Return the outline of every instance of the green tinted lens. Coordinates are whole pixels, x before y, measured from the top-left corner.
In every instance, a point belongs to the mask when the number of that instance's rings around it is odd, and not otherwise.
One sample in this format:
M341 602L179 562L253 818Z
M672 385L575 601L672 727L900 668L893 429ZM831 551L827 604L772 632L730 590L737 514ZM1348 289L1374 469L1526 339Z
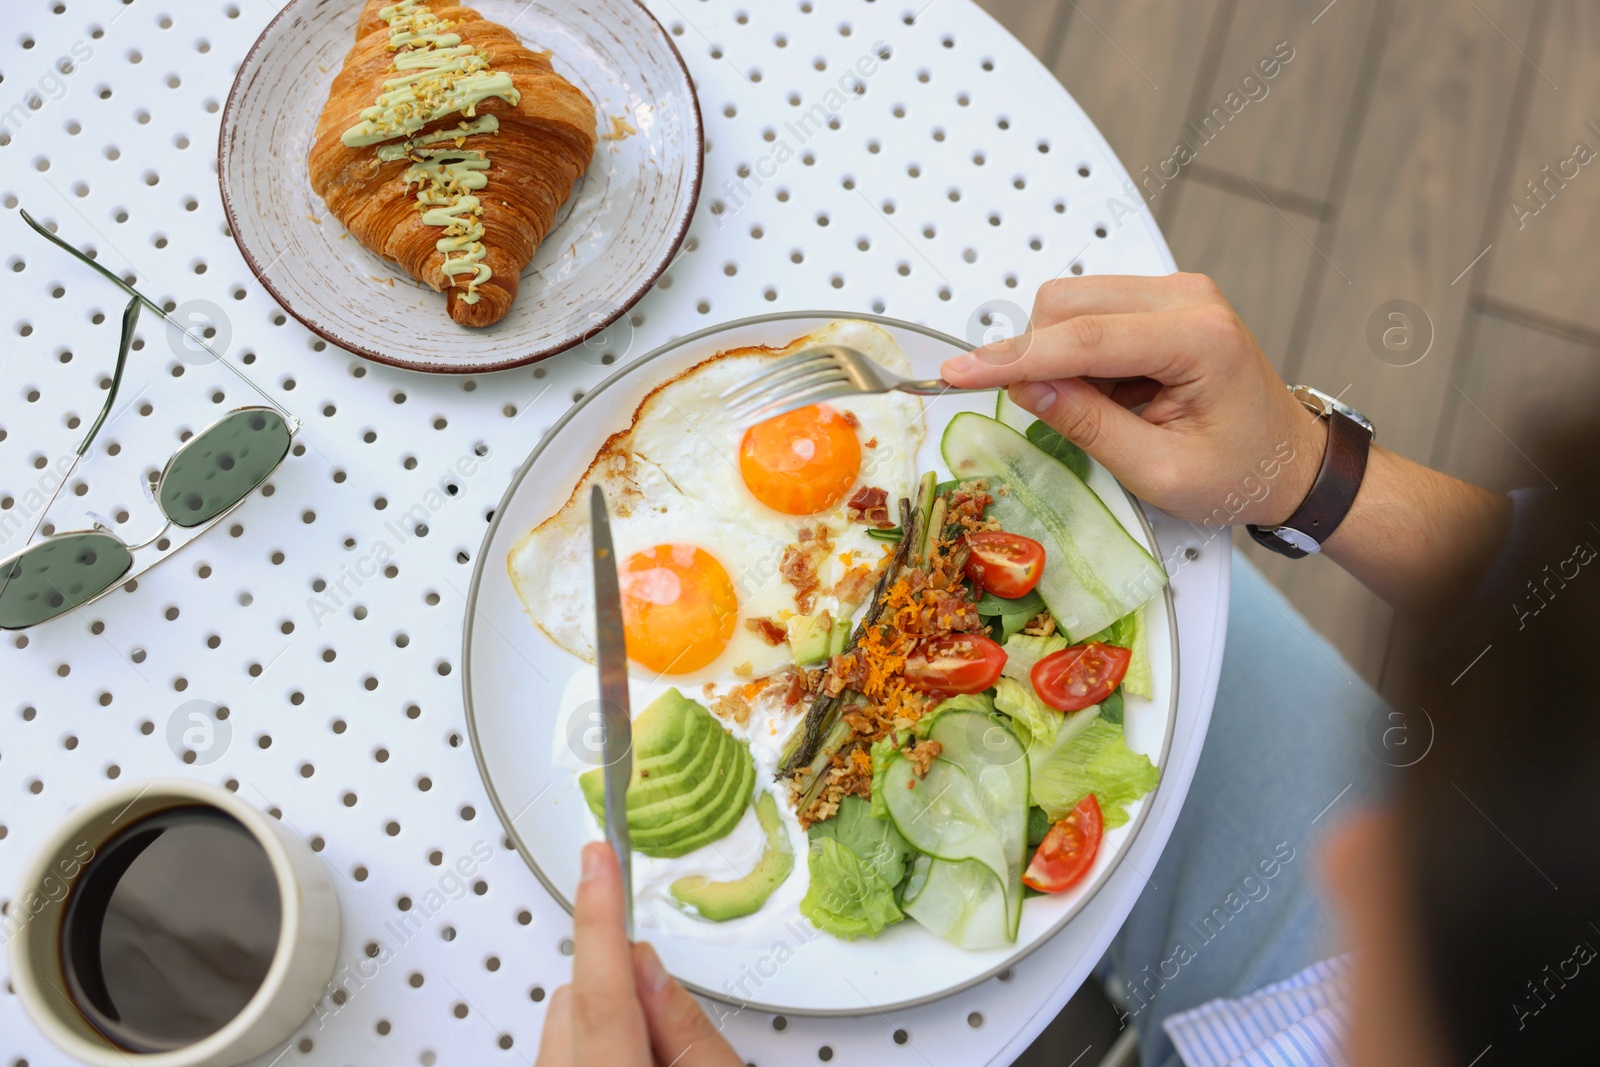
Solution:
M6 571L0 574L0 629L20 629L32 626L78 607L114 585L132 566L131 551L118 540L102 532L64 534L34 545L10 563Z
M282 417L266 408L235 411L188 443L172 458L161 478L158 503L169 519L182 528L202 525L242 500L274 470L289 450L291 435Z

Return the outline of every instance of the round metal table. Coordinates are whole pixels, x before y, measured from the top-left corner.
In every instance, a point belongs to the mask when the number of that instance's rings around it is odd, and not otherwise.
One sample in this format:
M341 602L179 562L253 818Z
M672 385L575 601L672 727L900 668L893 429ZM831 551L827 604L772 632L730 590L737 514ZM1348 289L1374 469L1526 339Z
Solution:
M1174 266L1154 222L1111 151L1067 93L1025 48L967 0L649 1L692 70L707 125L707 177L699 210L678 260L603 344L496 376L431 377L374 365L325 344L285 315L255 282L227 233L214 173L218 118L238 62L276 9L262 0L18 0L0 37L0 210L5 284L0 323L0 553L18 549L100 402L116 347L121 294L25 229L19 203L183 315L217 323L216 345L305 424L294 452L265 488L224 522L126 589L0 645L0 878L11 879L50 825L110 781L183 775L225 784L305 835L338 874L345 927L336 984L276 1063L427 1065L532 1062L549 993L570 974L570 920L503 841L464 736L458 667L465 591L488 517L513 470L562 410L621 361L716 321L783 308L886 312L978 341L1020 324L1039 284L1066 273L1166 273ZM1151 515L1174 574L1183 677L1174 745L1146 825L1109 884L1065 931L1000 979L916 1010L829 1020L721 1010L731 1041L751 1063L1008 1064L1079 987L1136 899L1175 821L1203 741L1221 659L1229 554L1184 525ZM160 524L142 480L192 431L252 394L147 314L116 411L46 521L66 530L97 518L137 542ZM6 990L0 993L0 1065L63 1063Z

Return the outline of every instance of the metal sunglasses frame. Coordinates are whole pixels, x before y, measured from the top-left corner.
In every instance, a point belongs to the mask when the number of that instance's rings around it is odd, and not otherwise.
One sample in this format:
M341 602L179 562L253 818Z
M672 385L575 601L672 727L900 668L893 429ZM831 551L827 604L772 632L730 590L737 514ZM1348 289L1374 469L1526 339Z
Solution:
M283 421L291 442L288 455L302 422L274 400L195 331L176 320L162 307L79 249L53 233L23 209L20 215L32 229L112 282L131 297L123 313L122 330L117 361L104 404L48 500L41 509L21 548L0 560L0 594L9 583L12 564L47 541L97 533L117 540L134 559L128 570L90 598L39 622L20 627L0 626L0 630L23 630L41 625L97 601L144 574L167 558L170 552L162 547L159 555L141 564L136 554L161 540L177 525L160 502L159 491L170 470L191 446L227 420L242 412L256 410L273 412ZM243 405L227 412L193 435L171 454L160 472L149 479L149 488L164 521L159 530L148 539L133 545L97 520L89 529L53 531L41 538L38 533L54 504L107 419L117 397L141 308L148 308L201 347L261 397L266 404ZM190 541L203 536L252 496L282 463L282 457L239 499L203 523L182 529L194 531Z

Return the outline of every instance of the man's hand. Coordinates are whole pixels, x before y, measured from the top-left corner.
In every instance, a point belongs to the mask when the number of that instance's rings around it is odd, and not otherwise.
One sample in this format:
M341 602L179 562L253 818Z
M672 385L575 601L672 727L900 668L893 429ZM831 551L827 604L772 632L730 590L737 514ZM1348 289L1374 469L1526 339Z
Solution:
M1215 526L1247 523L1278 524L1290 515L1305 497L1320 467L1327 430L1288 392L1251 333L1208 277L1182 274L1165 277L1085 277L1048 282L1038 293L1029 332L945 362L943 379L958 387L1008 386L1011 398L1091 454L1136 494L1179 518ZM1132 379L1093 384L1085 379ZM1146 403L1142 414L1129 410Z
M1040 289L1028 333L944 362L943 379L959 387L1008 387L1012 399L1084 449L1136 494L1179 518L1206 525L1281 524L1304 501L1322 464L1327 428L1288 392L1255 339L1208 277L1181 274L1164 277L1087 277L1054 281ZM1440 615L1468 596L1503 543L1510 518L1509 501L1374 446L1362 485L1346 518L1323 544L1324 553L1397 608L1421 618Z
M536 1067L651 1067L673 1063L681 1067L742 1067L742 1062L690 994L667 973L649 943L629 944L624 933L621 879L616 856L608 844L596 842L584 847L581 876L574 912L574 982L556 989L549 1003Z

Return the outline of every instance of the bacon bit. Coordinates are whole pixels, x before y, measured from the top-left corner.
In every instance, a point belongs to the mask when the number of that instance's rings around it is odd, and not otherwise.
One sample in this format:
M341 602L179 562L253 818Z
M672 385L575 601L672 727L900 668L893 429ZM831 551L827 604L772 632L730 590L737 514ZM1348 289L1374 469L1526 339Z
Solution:
M783 698L783 706L786 711L795 708L807 694L808 689L809 677L804 670L794 670L791 675L788 688Z
M880 528L886 528L893 525L888 521L887 492L884 488L864 486L851 497L847 504L847 518L853 522L860 522Z
M905 787L908 791L914 789L916 784L917 778L906 779Z
M931 768L932 763L942 754L942 744L934 740L924 740L916 743L907 754L918 777L925 777Z
M1056 632L1056 622L1049 611L1043 611L1024 626L1022 633L1027 635L1048 637Z
M878 447L878 441L876 437L873 437L864 443L864 447L871 449Z
M877 573L875 569L864 566L850 568L832 588L832 593L842 604L853 606L862 603L870 593L877 580Z
M855 415L853 411L847 410L842 411L842 417L846 424L852 428L858 428L860 424L859 418Z
M830 554L833 547L827 526L819 524L815 527L801 527L797 534L797 543L786 548L780 564L780 575L794 587L796 609L804 615L811 612L820 583L818 572L822 560Z
M785 550L780 566L780 573L795 589L795 601L797 609L806 613L813 606L815 594L819 586L815 563L811 555L796 547L792 546Z
M718 698L710 704L710 710L720 718L742 725L748 722L752 709L751 705L743 693L743 686Z
M776 646L781 644L787 639L786 629L768 618L760 617L754 617L746 620L745 626L770 646Z

